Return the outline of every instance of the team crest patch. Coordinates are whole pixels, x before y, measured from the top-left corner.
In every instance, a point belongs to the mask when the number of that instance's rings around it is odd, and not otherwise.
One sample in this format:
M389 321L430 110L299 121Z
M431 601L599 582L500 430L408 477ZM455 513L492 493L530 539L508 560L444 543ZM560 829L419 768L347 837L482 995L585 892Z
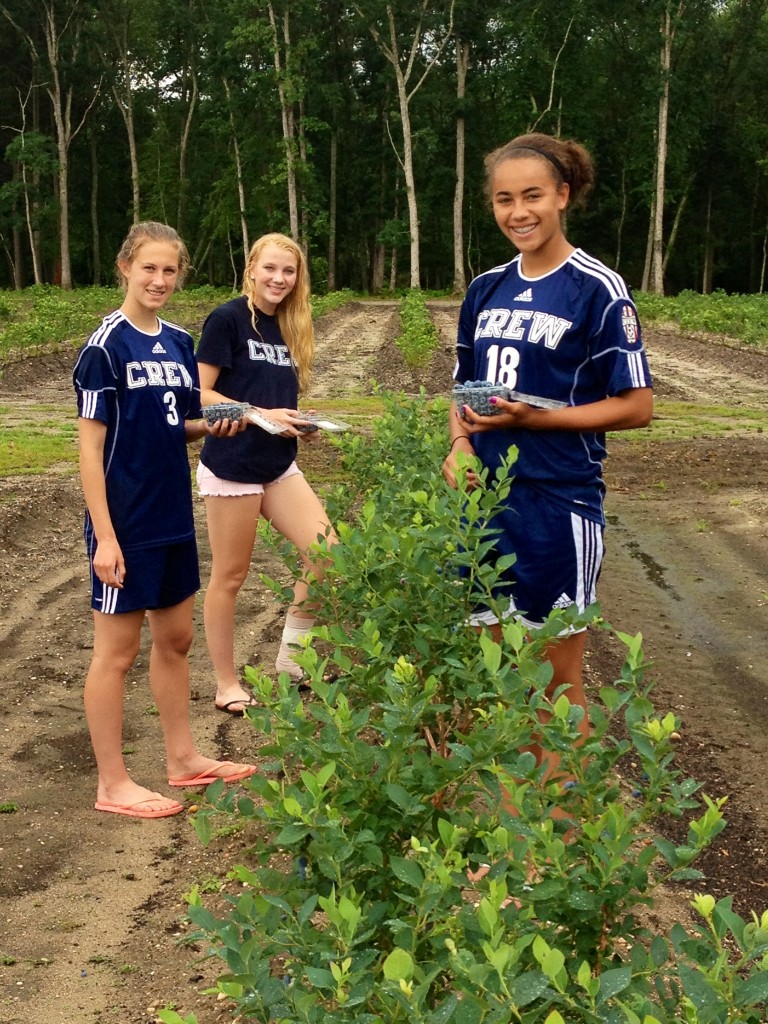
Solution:
M626 304L622 310L622 324L627 340L630 344L637 343L639 336L639 326L634 308Z

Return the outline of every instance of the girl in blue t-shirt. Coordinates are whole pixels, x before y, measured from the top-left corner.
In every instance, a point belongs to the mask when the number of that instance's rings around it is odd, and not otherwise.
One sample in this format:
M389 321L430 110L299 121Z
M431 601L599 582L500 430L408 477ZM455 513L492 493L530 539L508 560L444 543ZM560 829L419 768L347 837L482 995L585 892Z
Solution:
M562 226L569 205L582 203L594 180L591 158L581 145L534 132L516 138L486 156L486 191L498 227L518 251L516 258L477 277L470 285L460 313L455 377L458 382L490 380L527 396L547 399L560 408L541 408L525 402L490 398L500 413L485 417L452 405L450 421L451 448L442 468L447 481L455 487L458 455L475 456L493 472L514 445L519 451L507 508L492 525L502 530L496 545L500 554L515 553L516 561L506 575L503 596L509 599L507 612L535 630L553 609L576 605L581 611L593 602L603 553L603 483L601 465L606 431L646 426L653 415L651 382L634 304L622 277L568 241ZM548 646L547 656L554 670L548 694L567 684L570 703L583 707L582 735L588 734L587 704L583 686L583 660L587 633L571 631ZM496 614L480 609L474 624L489 626L497 639L502 631ZM555 755L548 755L547 777L558 770Z
M152 221L133 225L115 261L125 297L120 308L106 317L79 353L72 377L77 395L81 479L86 503L85 536L91 564L91 600L94 624L93 655L84 688L85 711L98 768L97 810L139 818L161 818L181 813L183 804L137 784L127 771L122 752L124 680L138 652L145 613L151 630L150 683L164 734L169 786L180 787L206 785L219 778L231 783L253 774L255 766L214 760L197 753L190 726L188 652L192 639L194 598L200 585L186 444L210 431L223 435L237 432L241 424L225 422L209 429L201 418L199 385L191 336L157 316L185 275L189 262L186 248L174 229Z
M212 311L204 325L197 352L203 405L229 401L249 403L286 428L275 436L252 424L233 440L205 439L197 475L199 489L205 500L213 566L204 604L206 636L216 679L215 706L222 712L240 716L253 699L241 685L234 658L235 601L250 568L259 517L263 517L299 550L306 573L320 574L321 567L313 563L310 547L320 537L335 538L322 504L296 465L297 438L312 439L313 433L303 433L297 428L306 423L297 410L299 395L308 385L314 350L314 334L309 297L309 280L304 252L290 237L272 232L259 238L252 246L246 263L241 296ZM274 668L299 682L304 674L292 657L314 623L315 610L306 604L307 586L303 579L296 583Z

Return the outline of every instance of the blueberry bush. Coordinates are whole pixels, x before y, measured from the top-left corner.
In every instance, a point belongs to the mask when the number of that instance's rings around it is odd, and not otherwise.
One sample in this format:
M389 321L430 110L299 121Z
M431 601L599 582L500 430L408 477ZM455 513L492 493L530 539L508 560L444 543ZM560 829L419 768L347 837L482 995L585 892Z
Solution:
M302 697L285 674L277 684L254 668L247 673L259 702L247 715L262 737L263 772L234 792L214 783L194 821L203 843L238 823L259 835L230 873L241 885L223 913L209 910L198 887L187 895L195 936L223 966L216 990L230 999L236 1020L341 1024L577 1024L756 1024L765 1020L768 988L768 913L745 922L726 901L699 894L692 900L698 923L691 931L678 925L666 936L649 931L644 913L662 882L696 880L695 859L724 826L721 801L712 801L674 767L675 716L656 712L649 692L640 636L621 635L627 657L617 680L592 695L590 737L577 747L579 713L562 690L547 699L551 670L541 656L544 643L568 625L608 629L596 606L583 615L558 611L535 638L508 620L499 645L467 624L476 603L490 604L503 563L492 555L492 515L507 493L515 452L499 480L453 491L438 471L446 448L446 404L394 396L372 436L339 439L349 482L329 500L340 543L318 544L329 569L310 589L324 609L324 624L299 656L312 692ZM560 756L564 780L545 780L529 748L534 740ZM687 840L675 845L660 828L668 815L687 818ZM160 1012L166 1024L184 1021L175 1010ZM628 763L637 764L637 778L626 780Z

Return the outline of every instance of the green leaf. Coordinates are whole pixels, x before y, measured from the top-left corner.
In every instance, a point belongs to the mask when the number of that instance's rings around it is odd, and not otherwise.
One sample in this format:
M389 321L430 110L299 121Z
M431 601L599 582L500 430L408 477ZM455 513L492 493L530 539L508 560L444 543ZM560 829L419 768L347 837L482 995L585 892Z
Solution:
M685 993L697 1009L701 1011L707 1010L711 1013L715 1008L719 1006L725 1009L725 1005L713 987L702 972L693 969L682 963L679 967L679 976ZM709 1019L714 1019L711 1015Z
M385 786L385 790L390 800L403 810L410 811L414 804L414 799L409 792L399 785L394 783L389 783Z
M569 905L576 909L586 911L592 911L597 905L597 899L596 894L583 889L576 889L569 893L567 898Z
M463 997L459 1002L454 1017L455 1024L481 1024L486 1015L486 1005L478 999L464 992Z
M404 949L397 947L387 956L383 964L383 972L386 979L392 981L398 981L402 979L409 982L413 976L414 964L411 955Z
M447 1024L452 1018L458 1004L457 997L451 993L434 1011L428 1015L427 1020L428 1024Z
M598 998L598 1002L602 1003L614 997L628 987L632 979L632 971L630 966L605 971L600 977L600 986Z
M329 970L310 967L306 967L304 971L305 975L312 985L318 988L335 990L335 983L332 975Z
M768 972L764 969L750 975L745 981L737 977L734 980L734 987L735 1005L741 1007L752 1006L763 1003L768 1002Z
M513 1001L518 1007L524 1007L545 994L549 988L549 982L542 972L534 969L516 977L511 989Z
M447 818L440 818L437 822L438 833L445 847L448 848L452 845L456 834L456 828Z
M399 857L392 857L390 860L390 867L397 878L421 892L424 882L424 876L422 870L415 861Z
M308 834L308 828L304 825L297 823L291 823L283 828L276 836L275 841L278 846L291 846L301 842Z
M669 958L669 948L667 943L662 936L656 935L650 944L650 953L654 966L657 968L661 967Z
M287 814L293 817L301 817L302 813L302 809L298 800L293 797L288 796L283 799L283 808Z

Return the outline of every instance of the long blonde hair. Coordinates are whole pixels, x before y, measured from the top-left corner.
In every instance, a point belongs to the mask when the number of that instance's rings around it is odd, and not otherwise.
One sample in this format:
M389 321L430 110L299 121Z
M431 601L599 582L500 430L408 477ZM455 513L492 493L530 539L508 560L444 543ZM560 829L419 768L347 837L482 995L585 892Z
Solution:
M275 314L282 337L287 347L297 375L300 393L306 391L310 382L315 346L314 329L309 298L310 292L309 275L305 256L301 248L289 237L279 233L268 233L257 239L251 247L246 263L242 285L242 294L246 297L254 330L258 331L258 310L254 303L255 287L251 275L251 269L267 246L274 245L291 253L296 260L297 270L294 287L278 305Z

